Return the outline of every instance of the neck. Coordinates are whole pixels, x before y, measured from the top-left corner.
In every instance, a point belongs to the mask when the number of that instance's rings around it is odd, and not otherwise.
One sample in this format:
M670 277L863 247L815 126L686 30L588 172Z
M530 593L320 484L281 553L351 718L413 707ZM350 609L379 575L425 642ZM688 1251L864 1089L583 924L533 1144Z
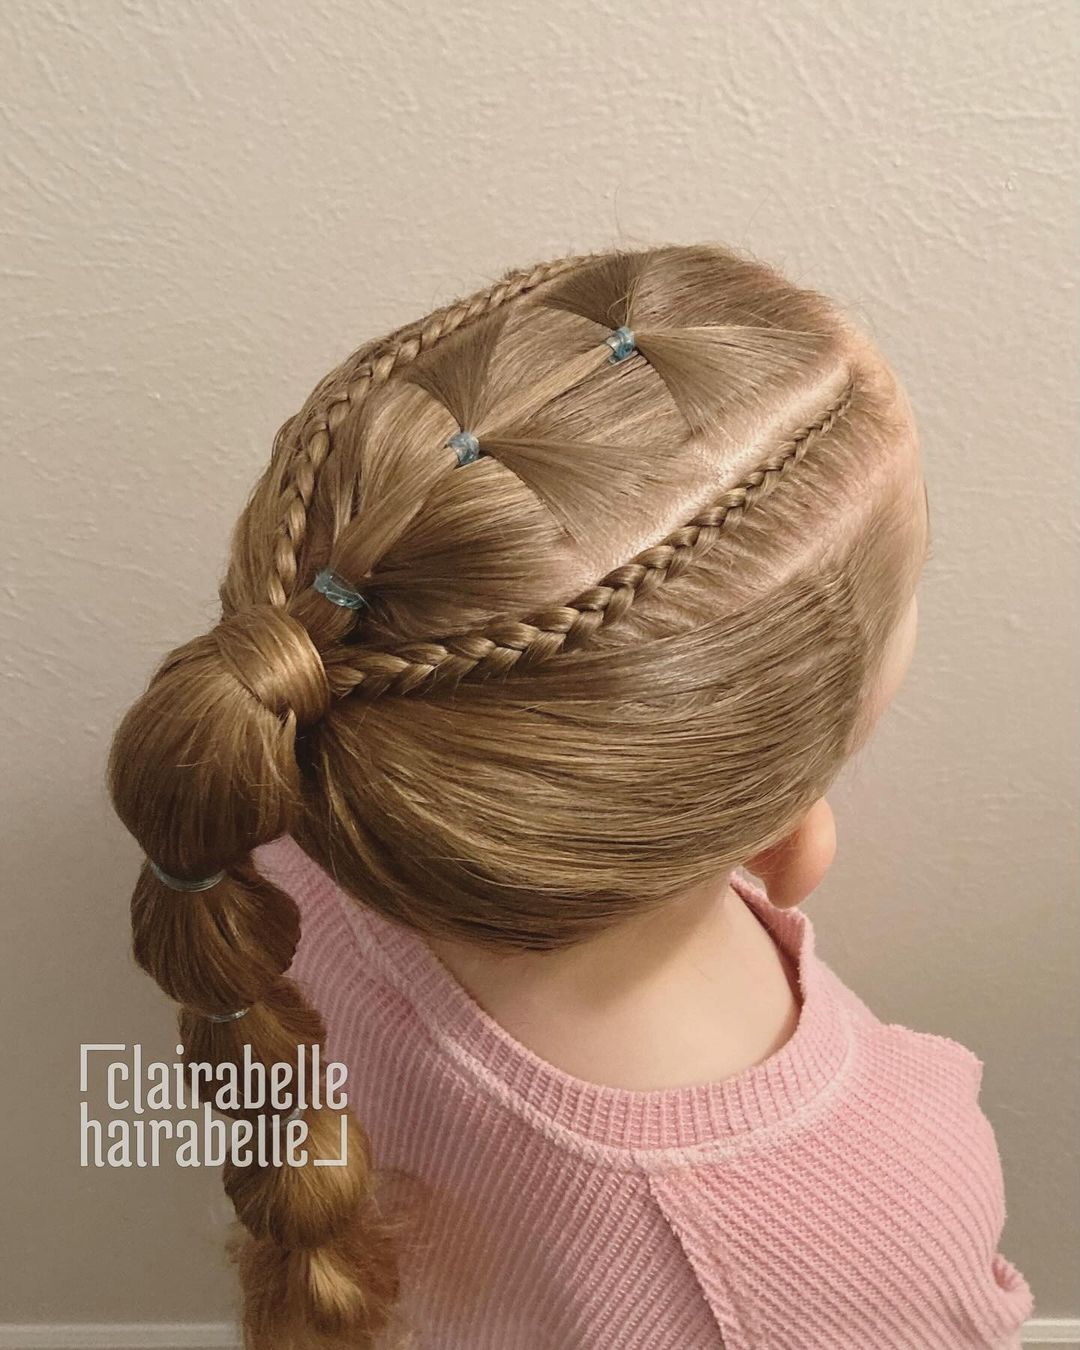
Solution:
M799 1016L798 975L755 913L731 887L726 876L698 888L654 913L627 921L614 930L562 952L490 955L469 945L428 939L431 949L478 1004L513 1037L548 1062L584 1080L645 1091L725 1078L767 1058L793 1035Z
M433 938L425 939L433 952L484 1006L513 995L519 1002L536 996L582 1013L608 1011L632 997L676 987L701 990L722 981L744 927L740 920L745 907L725 876L718 881L714 877L656 911L624 921L608 931L562 951L492 954L471 944Z

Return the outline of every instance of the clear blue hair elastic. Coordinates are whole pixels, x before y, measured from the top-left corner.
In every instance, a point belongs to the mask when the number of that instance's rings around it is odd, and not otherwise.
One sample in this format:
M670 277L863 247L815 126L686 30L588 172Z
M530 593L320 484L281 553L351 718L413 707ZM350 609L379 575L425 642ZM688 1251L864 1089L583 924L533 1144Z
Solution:
M369 602L353 587L329 568L324 568L317 575L313 584L315 589L337 605L355 610L359 610Z
M447 442L447 447L452 448L457 452L458 466L463 466L476 460L479 456L479 439L473 434L465 429L454 434Z
M635 354L637 350L635 336L632 329L624 325L616 329L605 339L605 343L611 348L612 353L608 363L618 363Z

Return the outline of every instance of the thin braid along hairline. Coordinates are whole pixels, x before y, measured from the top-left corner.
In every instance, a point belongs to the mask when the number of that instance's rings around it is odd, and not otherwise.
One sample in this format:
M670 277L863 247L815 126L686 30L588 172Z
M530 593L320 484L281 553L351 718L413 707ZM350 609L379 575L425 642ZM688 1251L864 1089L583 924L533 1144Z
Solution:
M298 574L297 560L304 537L307 511L317 476L331 451L337 422L360 405L372 387L383 383L400 369L469 322L477 320L562 274L603 255L586 254L566 257L509 272L499 282L362 346L329 380L344 379L344 385L320 411L310 413L298 435L298 449L293 458L291 475L282 486L283 507L272 550L272 563L265 589L271 605L287 605ZM297 482L306 469L312 478L305 494ZM294 516L293 509L299 501L302 511Z
M385 650L343 648L340 654L327 658L327 679L335 699L353 694L371 699L386 693L407 694L441 680L505 672L524 658L536 665L535 647L548 647L551 636L562 637L558 645L547 651L546 659L552 659L571 646L579 648L585 635L579 631L583 624L592 630L607 623L613 597L625 596L620 615L637 599L704 556L715 545L725 524L733 518L736 524L749 509L768 496L786 472L802 458L815 437L825 435L850 406L855 390L855 374L850 369L842 391L817 420L789 436L770 458L752 470L742 484L726 489L717 501L659 541L617 567L567 603L532 612L528 618L509 622L500 619L472 632L429 642L410 641Z

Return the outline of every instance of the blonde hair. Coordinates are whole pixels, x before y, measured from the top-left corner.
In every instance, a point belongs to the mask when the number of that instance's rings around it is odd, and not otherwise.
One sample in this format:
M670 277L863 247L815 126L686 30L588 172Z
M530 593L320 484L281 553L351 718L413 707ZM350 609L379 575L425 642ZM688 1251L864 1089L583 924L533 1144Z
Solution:
M508 274L493 287L361 348L325 377L276 437L272 457L234 530L219 624L168 654L115 733L107 775L115 810L149 857L177 876L227 875L198 897L177 896L144 864L131 901L135 959L178 1004L189 1059L240 1062L245 1042L267 1064L323 1037L322 1021L286 975L300 934L296 904L255 869L251 850L287 832L359 902L420 933L475 942L496 951L563 948L666 901L781 839L869 735L868 695L922 566L921 487L910 407L884 359L830 300L727 248L701 244L565 258ZM370 1346L391 1323L400 1295L400 1224L380 1200L368 1136L350 1113L348 1168L225 1168L225 1185L247 1234L238 1249L247 1344L260 1347ZM312 588L318 570L330 567L365 597L359 616ZM338 1114L307 1111L312 1156L337 1153ZM481 457L461 466L447 440L461 429L477 435ZM622 324L632 329L637 354L616 363L605 339ZM231 1023L208 1020L248 1005L252 1011Z

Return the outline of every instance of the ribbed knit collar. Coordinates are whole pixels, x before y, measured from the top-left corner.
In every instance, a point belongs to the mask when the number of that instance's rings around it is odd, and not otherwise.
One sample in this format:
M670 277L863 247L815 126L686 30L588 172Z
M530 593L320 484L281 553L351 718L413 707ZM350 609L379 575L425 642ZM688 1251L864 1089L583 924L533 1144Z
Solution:
M789 1130L805 1127L809 1117L826 1108L850 1067L854 1037L825 968L815 957L814 930L805 912L774 907L763 890L738 871L731 878L733 887L761 919L797 969L802 1005L796 1030L787 1043L765 1061L724 1080L677 1088L641 1091L591 1083L558 1069L515 1039L480 1006L419 936L352 899L287 836L277 842L291 849L288 871L317 903L336 903L348 918L363 959L406 999L430 1036L480 1090L519 1111L547 1133L636 1157L675 1150L685 1162L688 1150L703 1157L771 1143Z

